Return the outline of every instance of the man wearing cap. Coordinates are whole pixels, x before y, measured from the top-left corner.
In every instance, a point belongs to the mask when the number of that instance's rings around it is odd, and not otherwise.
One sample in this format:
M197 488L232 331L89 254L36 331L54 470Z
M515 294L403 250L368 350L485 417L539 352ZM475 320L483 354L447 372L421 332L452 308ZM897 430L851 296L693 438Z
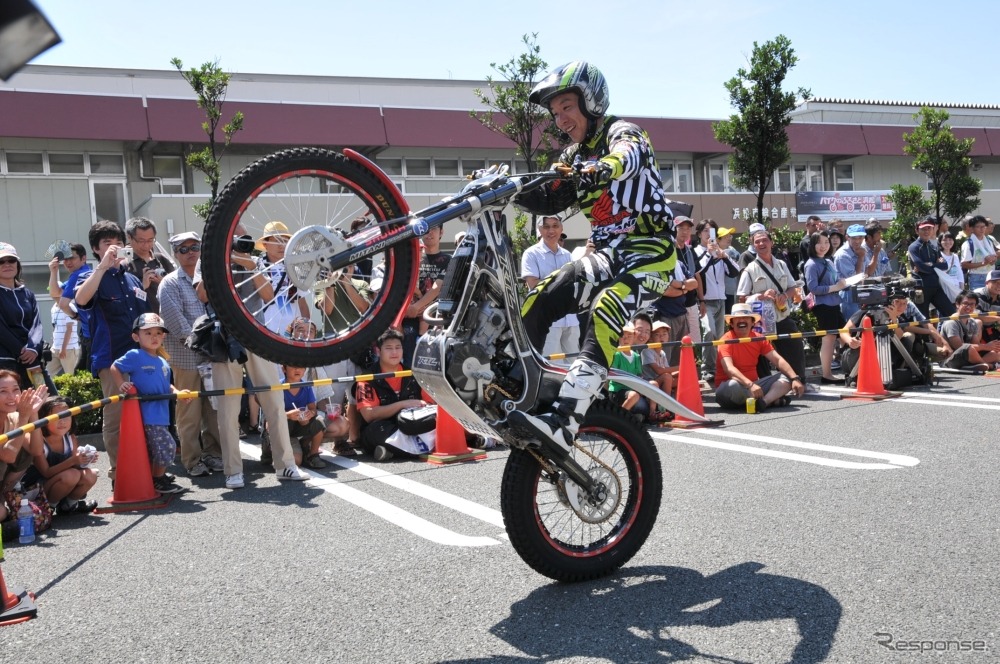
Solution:
M197 232L185 232L170 237L169 242L179 269L164 276L158 288L160 312L169 333L164 342L173 376L173 384L179 390L202 391L206 388L199 370L199 364L209 365L199 355L185 346L184 341L190 334L195 321L206 313L206 307L199 299L193 284L195 269L201 254L201 239ZM181 462L191 477L205 476L223 470L217 416L208 398L178 400L176 406L176 425L181 451Z
M847 279L853 276L867 271L865 240L867 236L864 226L860 224L851 224L846 231L847 241L834 255L833 260L837 273L838 279ZM840 291L841 305L841 311L846 321L860 308L852 288L846 288Z
M536 222L539 242L527 248L522 255L521 266L521 277L529 290L533 290L541 279L551 274L572 260L570 252L561 246L559 240L563 230L563 224L559 216L540 216ZM556 353L575 354L579 352L579 342L580 334L577 314L570 314L553 322L547 335L542 351L543 356L549 356Z
M744 270L748 264L754 261L756 257L756 250L753 244L752 239L755 234L762 231L766 232L767 228L763 224L755 222L749 225L747 233L750 240L748 248L739 256L738 264L741 270Z
M89 311L92 336L90 368L94 376L100 379L103 396L109 397L118 393L118 387L109 371L113 361L137 346L132 336L132 324L139 315L147 311L148 297L141 281L125 269L126 258L118 258L118 250L125 246L125 234L117 223L110 221L100 221L89 229L88 240L98 265L78 286L74 296L78 309ZM121 413L121 403L106 405L102 412L102 428L103 440L111 466L109 476L113 481L116 469Z
M673 342L682 340L684 336L691 336L688 310L688 306L697 306L698 281L692 264L683 259L678 249L678 257L673 273L673 278L668 285L668 291L676 295L663 295L652 303L655 320L665 322L669 328L669 341ZM685 246L691 235L693 228L693 222L688 216L678 215L672 222L675 234L675 246L680 247ZM679 365L680 349L678 344L666 350L669 365L674 366Z
M159 309L157 294L159 284L165 274L173 271L174 267L168 258L155 251L157 231L155 225L150 219L143 217L135 217L127 220L125 229L129 244L133 250L133 258L131 262L126 264L126 269L140 280L147 295L147 301L148 311L156 313Z
M917 227L918 238L908 246L908 256L914 275L922 279L923 302L916 305L925 316L929 316L929 305L934 304L941 318L950 316L956 312L955 305L940 286L940 281L936 269L947 271L949 266L934 241L939 219L933 215L929 215L919 221Z
M726 322L730 329L722 337L723 344L719 346L715 377L716 401L722 408L743 409L748 399L755 398L755 410L760 411L769 407L788 405L792 401L788 395L790 391L796 396L802 396L806 390L804 380L765 338L752 333L753 325L761 319L754 313L749 304L734 304L731 314L726 316ZM776 367L779 372L759 379L757 367L762 357ZM735 341L755 337L760 341L738 342Z
M986 235L987 219L981 215L977 215L968 220L969 237L962 246L961 253L961 266L968 275L968 283L971 290L983 289L986 284L986 278L1000 258L1000 254Z

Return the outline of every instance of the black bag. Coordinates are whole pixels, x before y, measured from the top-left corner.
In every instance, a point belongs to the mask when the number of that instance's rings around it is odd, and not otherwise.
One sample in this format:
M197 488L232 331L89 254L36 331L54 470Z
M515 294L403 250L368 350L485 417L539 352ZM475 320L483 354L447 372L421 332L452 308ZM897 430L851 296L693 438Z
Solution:
M437 405L432 404L420 407L403 409L397 414L397 425L400 431L406 435L417 436L434 430L436 426L436 421Z
M243 348L237 341L228 335L212 312L198 317L192 327L192 331L184 342L186 347L212 362L221 363L236 361L242 364L248 360Z

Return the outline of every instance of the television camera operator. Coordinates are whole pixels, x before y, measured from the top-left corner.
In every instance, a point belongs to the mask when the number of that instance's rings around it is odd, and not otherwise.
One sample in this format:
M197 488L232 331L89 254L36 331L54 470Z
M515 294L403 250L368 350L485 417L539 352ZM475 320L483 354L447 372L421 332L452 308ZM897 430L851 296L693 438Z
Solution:
M862 318L869 316L874 327L896 324L901 326L890 330L875 330L876 338L894 337L900 342L888 344L891 361L892 380L887 383L894 388L904 387L914 381L927 382L931 379L930 361L932 355L939 354L945 355L949 352L947 343L934 327L929 325L909 299L913 298L919 305L923 295L918 281L898 278L887 280L868 280L857 286L855 296L862 307L851 316L840 336L844 346L841 363L849 382L860 357ZM925 337L929 337L933 343L920 342ZM880 355L880 365L885 362Z

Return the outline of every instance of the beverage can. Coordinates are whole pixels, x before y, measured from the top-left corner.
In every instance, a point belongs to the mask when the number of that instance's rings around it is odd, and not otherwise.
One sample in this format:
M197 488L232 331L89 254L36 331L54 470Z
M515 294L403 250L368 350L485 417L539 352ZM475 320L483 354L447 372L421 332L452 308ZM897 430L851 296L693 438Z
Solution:
M35 389L41 388L45 383L44 377L41 366L36 366L32 367L28 367L26 371Z
M756 414L756 399L752 397L746 398L746 410L747 414Z

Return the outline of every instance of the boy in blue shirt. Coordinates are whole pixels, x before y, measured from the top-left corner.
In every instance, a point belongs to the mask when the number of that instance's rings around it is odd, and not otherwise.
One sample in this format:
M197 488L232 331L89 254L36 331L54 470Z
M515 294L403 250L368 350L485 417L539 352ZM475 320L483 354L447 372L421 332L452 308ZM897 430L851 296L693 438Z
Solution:
M115 361L110 368L111 374L122 393L128 392L134 386L141 396L170 394L178 391L170 384L170 368L163 356L162 343L167 330L163 321L158 314L146 313L136 318L133 324L132 338L139 344L139 348L130 350ZM170 418L168 400L140 401L140 407L152 474L154 488L161 493L176 493L184 490L175 484L172 477L166 474L166 469L173 461L177 447L177 442L169 431Z
M302 463L302 457L304 452L307 467L315 469L325 468L328 464L320 458L320 451L326 426L317 418L316 398L312 386L305 387L293 388L284 391L284 399L289 436L293 441L298 440L298 445L293 445L293 451L297 465ZM287 383L301 382L305 374L305 368L281 365ZM301 452L295 451L301 446Z

